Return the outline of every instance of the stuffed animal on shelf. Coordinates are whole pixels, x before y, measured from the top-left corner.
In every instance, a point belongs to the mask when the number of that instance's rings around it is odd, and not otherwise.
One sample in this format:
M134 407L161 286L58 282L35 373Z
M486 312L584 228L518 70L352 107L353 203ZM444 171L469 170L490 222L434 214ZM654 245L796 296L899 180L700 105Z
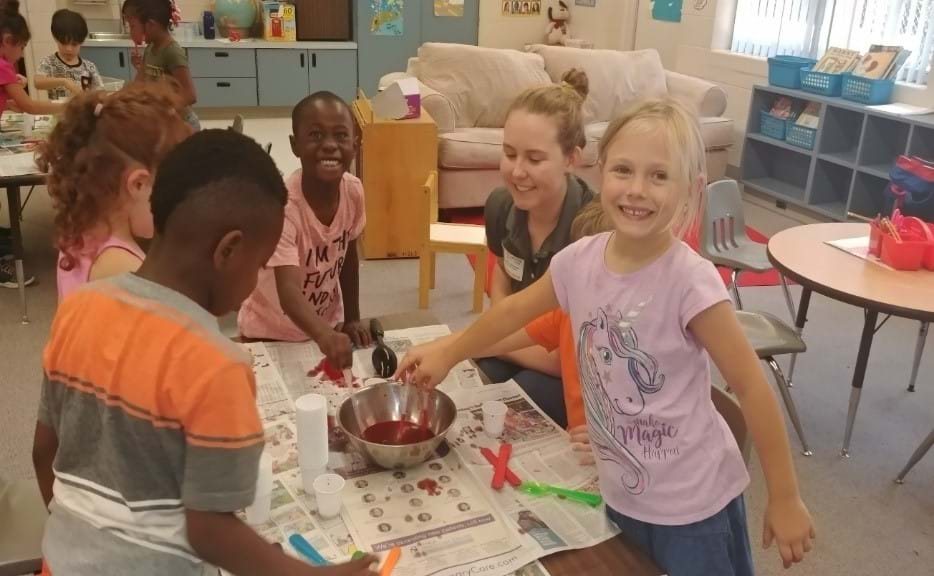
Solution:
M546 29L546 40L548 45L564 45L570 37L569 28L570 12L568 6L564 0L557 1L557 8L555 11L555 6L549 6L548 11L548 15L549 23Z

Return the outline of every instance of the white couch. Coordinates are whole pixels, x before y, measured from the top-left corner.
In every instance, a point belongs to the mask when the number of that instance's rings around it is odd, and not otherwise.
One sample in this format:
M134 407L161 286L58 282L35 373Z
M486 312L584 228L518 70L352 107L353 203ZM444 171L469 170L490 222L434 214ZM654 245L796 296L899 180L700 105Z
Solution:
M664 70L655 49L628 52L533 45L524 52L456 44L426 43L419 48L418 56L409 60L407 71L385 75L380 82L381 89L402 77L416 77L420 83L423 106L436 121L439 132L439 206L443 208L482 207L489 193L502 182L498 171L506 113L511 102L526 88L558 81L569 68L583 69L590 80L590 93L584 105L587 141L578 174L598 190L597 145L609 122L630 102L640 97L673 97L686 104L699 115L705 144L709 181L724 177L728 150L732 142L733 121L722 116L726 108L726 94L719 86L697 78Z

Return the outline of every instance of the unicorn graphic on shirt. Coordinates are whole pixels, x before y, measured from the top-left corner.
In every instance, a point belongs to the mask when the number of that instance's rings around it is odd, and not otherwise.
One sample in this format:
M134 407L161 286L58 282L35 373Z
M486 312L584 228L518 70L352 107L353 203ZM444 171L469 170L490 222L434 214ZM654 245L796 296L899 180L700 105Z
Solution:
M635 416L643 412L646 403L645 395L657 392L664 386L665 376L659 372L657 361L650 355L639 349L637 335L631 324L648 302L643 302L625 315L618 313L613 317L600 307L597 318L581 324L578 342L578 361L581 383L592 442L600 459L614 462L624 470L621 480L627 491L634 495L641 494L649 483L648 471L629 449L614 434L623 427L617 423L617 416ZM614 378L614 366L621 362L625 363L628 378Z

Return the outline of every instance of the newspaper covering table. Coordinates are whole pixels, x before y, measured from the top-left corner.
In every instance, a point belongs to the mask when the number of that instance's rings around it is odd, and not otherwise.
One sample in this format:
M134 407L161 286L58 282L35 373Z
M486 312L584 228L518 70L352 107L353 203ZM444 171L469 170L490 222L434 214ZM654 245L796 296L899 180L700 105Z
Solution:
M575 461L566 432L545 416L514 382L484 386L475 368L469 362L457 366L441 386L458 405L457 420L438 452L426 463L408 470L388 471L374 466L334 430L330 439L329 468L347 478L342 515L328 520L318 517L313 495L304 493L298 464L293 400L306 393L319 393L328 398L331 414L354 389L382 380L375 377L370 358L372 348L355 351L352 383L332 382L320 368L323 356L314 344L252 343L244 345L252 354L257 383L257 405L264 424L268 451L273 457L274 483L270 521L255 528L263 537L292 552L286 541L291 534L300 533L331 562L344 562L356 549L380 553L398 545L404 552L394 573L399 576L465 576L469 574L547 576L547 571L537 560L551 553L596 545L618 533L600 506L596 509L554 498L528 496L507 485L500 493L489 488L493 470L480 454L480 447L498 448L498 442L483 434L480 404L487 400L501 400L510 407L503 439L514 445L510 468L521 478L597 492L596 468L589 466L568 466ZM450 334L447 326L431 326L387 332L384 341L401 356L409 347Z

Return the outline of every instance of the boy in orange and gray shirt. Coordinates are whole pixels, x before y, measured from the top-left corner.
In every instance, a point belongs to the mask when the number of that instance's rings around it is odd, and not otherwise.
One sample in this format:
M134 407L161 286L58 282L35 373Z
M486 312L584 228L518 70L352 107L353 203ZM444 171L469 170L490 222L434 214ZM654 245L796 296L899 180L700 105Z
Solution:
M137 272L86 285L60 305L44 355L44 375L33 456L41 491L50 511L43 541L43 555L52 574L75 576L139 574L201 575L204 560L235 574L367 574L370 559L329 569L313 569L264 541L233 514L252 502L264 437L255 402L255 382L248 355L221 333L215 317L236 309L256 284L257 274L274 250L282 229L286 190L275 164L255 142L231 131L207 130L188 139L167 156L159 171L151 199L156 234L148 256Z

